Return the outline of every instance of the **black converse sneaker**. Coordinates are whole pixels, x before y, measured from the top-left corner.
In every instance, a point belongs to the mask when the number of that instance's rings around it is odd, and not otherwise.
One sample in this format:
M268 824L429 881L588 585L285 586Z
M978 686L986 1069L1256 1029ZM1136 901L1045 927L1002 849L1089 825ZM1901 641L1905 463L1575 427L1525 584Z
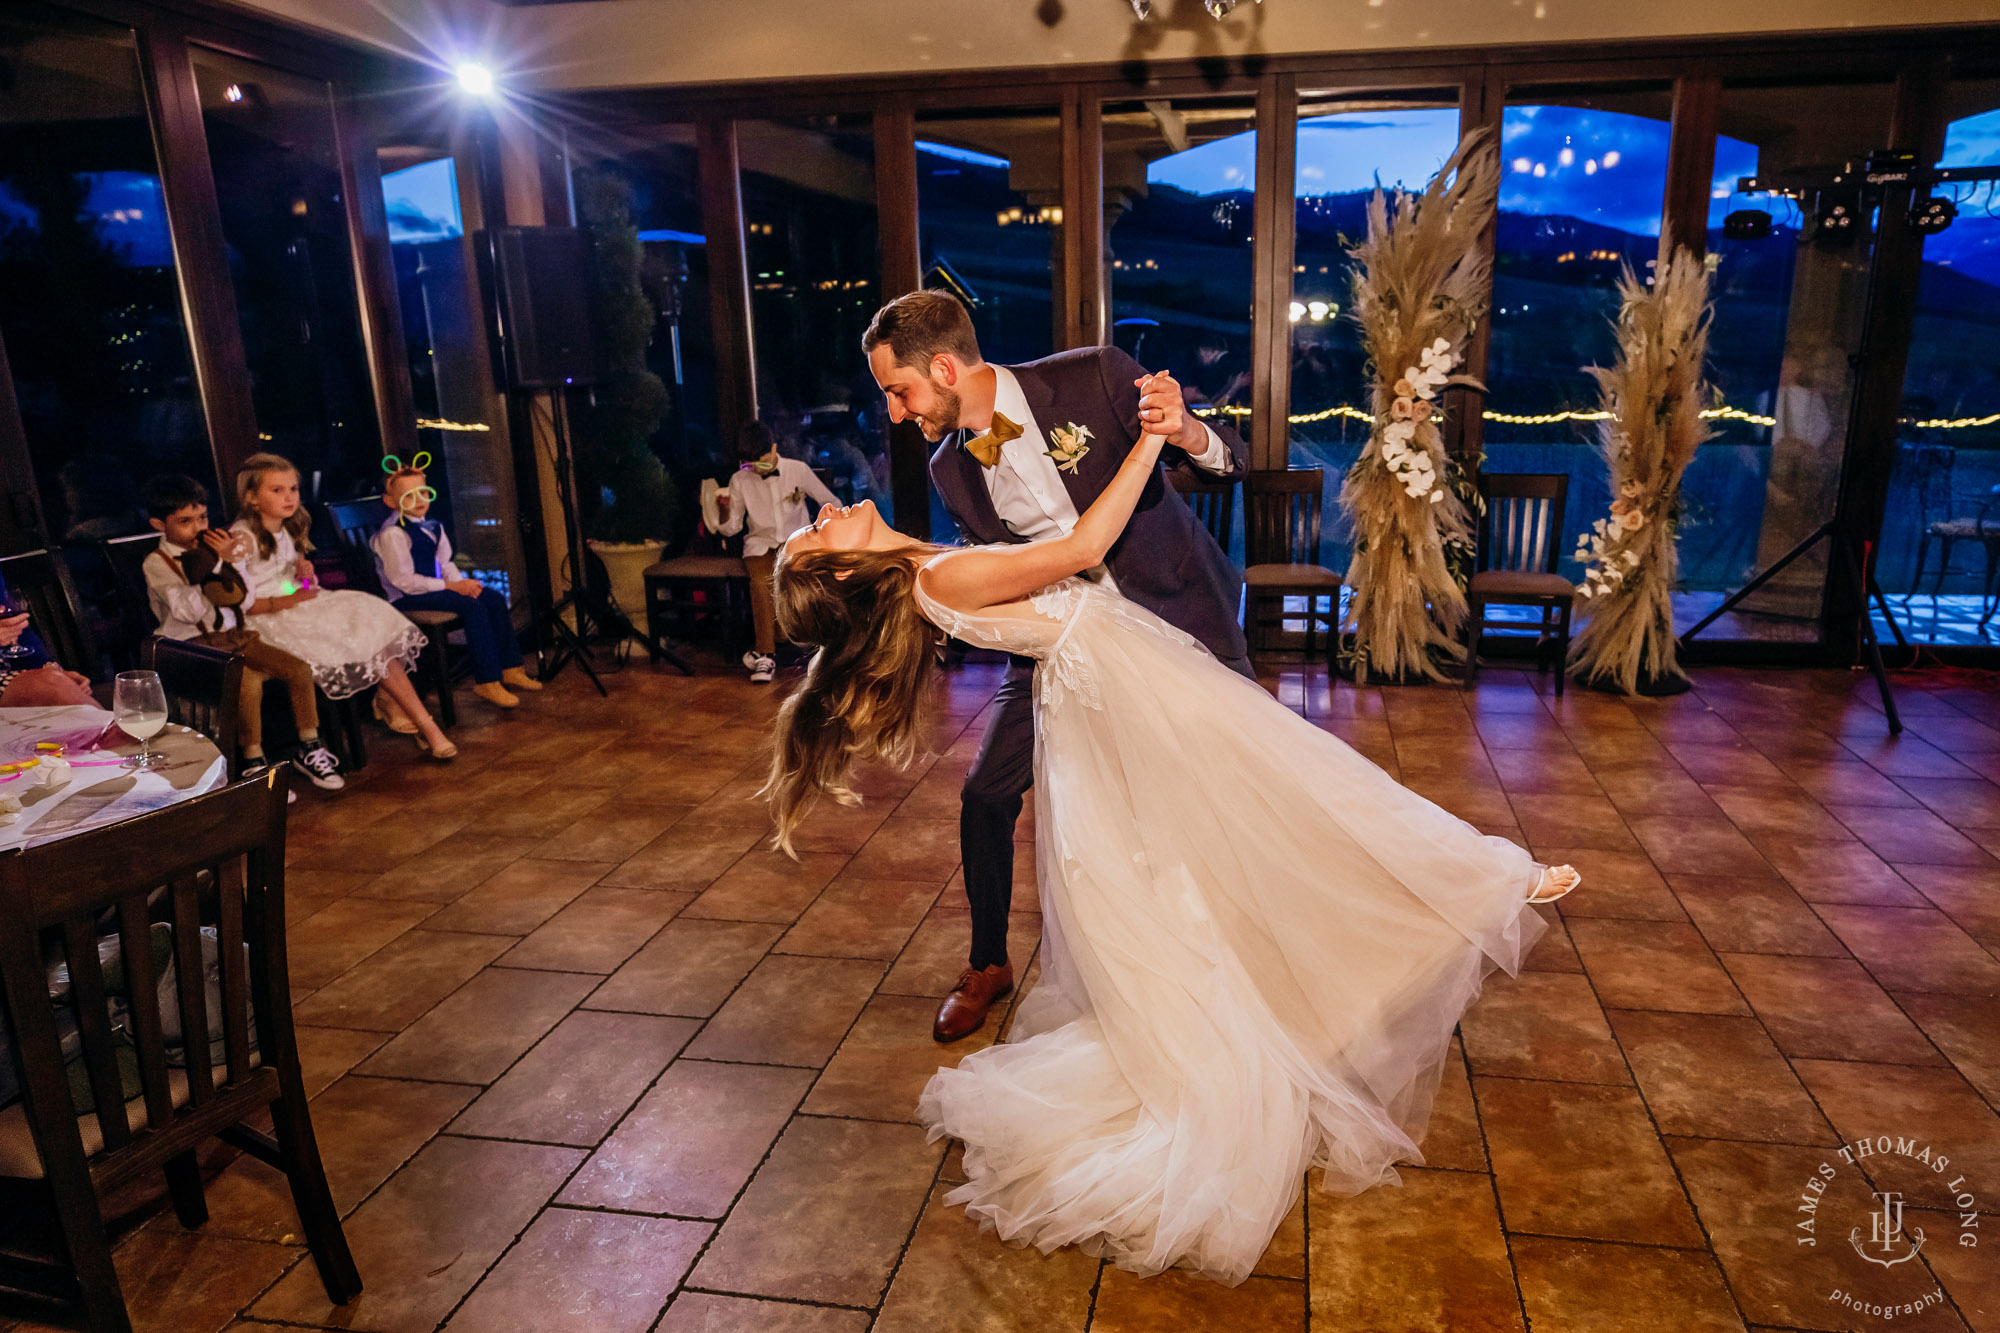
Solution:
M326 790L338 790L344 788L345 782L339 771L339 761L323 743L316 741L291 758L290 763L317 787Z

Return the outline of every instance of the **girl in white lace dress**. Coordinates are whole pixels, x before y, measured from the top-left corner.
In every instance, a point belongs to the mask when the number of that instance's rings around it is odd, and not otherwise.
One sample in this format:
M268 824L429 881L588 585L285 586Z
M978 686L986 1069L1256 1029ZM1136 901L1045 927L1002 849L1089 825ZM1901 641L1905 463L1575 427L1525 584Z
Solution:
M908 759L917 744L916 705L933 658L926 619L961 639L1040 659L1035 677L1037 866L1043 910L1042 980L1021 1002L1009 1040L934 1076L918 1108L932 1135L963 1140L968 1181L947 1197L1008 1241L1050 1249L1073 1242L1143 1275L1180 1265L1232 1284L1248 1276L1298 1195L1307 1167L1322 1166L1328 1189L1347 1195L1397 1180L1396 1162L1421 1162L1420 1143L1454 1026L1494 967L1513 973L1545 926L1531 906L1575 888L1573 869L1541 866L1516 844L1480 832L1405 788L1334 736L1301 718L1150 612L1075 576L1103 561L1155 465L1160 439L1147 436L1068 537L1022 545L941 551L888 530L869 505L827 510L787 544L777 577L780 626L791 639L821 646L780 716L770 792L782 847L817 794L853 800L845 776L858 758Z
M312 667L315 684L331 699L345 698L376 684L415 728L419 746L439 761L453 758L458 751L428 712L407 677L426 642L423 633L387 601L356 590L323 590L310 581L309 515L301 506L298 471L286 458L262 452L248 458L236 476L240 515L232 530L249 535L255 548L244 569L253 584L252 626L263 640L304 660Z

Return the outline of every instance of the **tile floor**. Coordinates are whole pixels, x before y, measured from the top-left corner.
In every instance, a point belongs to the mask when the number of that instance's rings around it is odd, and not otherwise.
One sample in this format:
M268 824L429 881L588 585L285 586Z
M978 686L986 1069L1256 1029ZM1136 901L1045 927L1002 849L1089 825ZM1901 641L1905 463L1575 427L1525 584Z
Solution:
M1941 1301L1897 1328L2000 1330L2000 687L1973 677L1905 679L1906 735L1887 739L1866 676L1710 670L1680 699L1629 702L1490 669L1477 690L1330 687L1322 669L1269 674L1274 694L1467 819L1586 872L1520 978L1497 980L1461 1025L1420 1167L1355 1200L1309 1191L1253 1277L1233 1290L1174 1274L1140 1282L1077 1253L1007 1250L945 1205L957 1158L911 1120L931 1070L990 1039L938 1049L928 1018L960 967L967 926L956 857L957 788L998 669L974 663L950 676L927 767L868 776L866 805L817 814L793 863L763 848L757 753L778 695L720 673L687 679L634 666L601 702L572 675L506 718L467 700L460 761L439 769L381 736L373 765L338 799L308 791L295 808L289 889L297 1013L319 1138L367 1290L350 1308L328 1306L275 1174L220 1147L209 1156L211 1223L185 1233L149 1190L119 1200L142 1223L118 1250L136 1326L175 1333L274 1328L724 1333L1400 1330L1875 1329L1825 1294L1937 1288ZM1941 1176L1889 1155L1861 1163L1932 1238L1914 1265L1870 1270L1833 1234L1806 1250L1794 1241L1799 1191L1840 1142L1881 1133L1921 1137L1958 1164L1984 1226L1972 1229ZM1015 918L1018 959L1037 946L1037 902L1025 856ZM1847 1167L1827 1193L1860 1218L1871 1183Z

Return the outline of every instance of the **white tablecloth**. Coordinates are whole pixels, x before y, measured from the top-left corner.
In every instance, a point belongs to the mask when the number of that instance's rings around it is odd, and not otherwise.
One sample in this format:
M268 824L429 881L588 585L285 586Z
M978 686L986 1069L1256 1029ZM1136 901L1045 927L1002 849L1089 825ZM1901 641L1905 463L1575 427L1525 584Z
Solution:
M11 764L38 757L37 742L60 743L71 766L68 783L54 790L40 785L34 768L10 780L0 772L0 794L19 797L23 808L10 825L0 826L0 850L37 845L155 810L221 786L226 779L226 764L218 749L205 735L171 724L152 740L152 750L166 762L144 772L126 769L118 761L138 753L140 746L115 728L111 712L93 707L0 708L0 764Z

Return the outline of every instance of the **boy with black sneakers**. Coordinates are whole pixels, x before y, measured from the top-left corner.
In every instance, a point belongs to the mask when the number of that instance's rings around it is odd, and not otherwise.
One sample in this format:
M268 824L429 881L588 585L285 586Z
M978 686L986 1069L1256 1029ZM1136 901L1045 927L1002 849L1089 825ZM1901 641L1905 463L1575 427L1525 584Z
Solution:
M199 546L212 554L215 567L236 566L247 555L237 534L209 528L206 489L190 476L169 474L153 478L143 489L151 526L162 534L159 547L143 561L150 605L163 637L194 641L242 656L243 666L239 713L240 777L251 777L271 766L263 750L261 708L266 680L281 680L287 687L301 746L289 763L318 788L335 791L346 786L337 759L319 738L314 678L308 663L264 641L244 623L255 594L238 566L232 585L241 587L241 598L221 605L190 573L188 558Z

